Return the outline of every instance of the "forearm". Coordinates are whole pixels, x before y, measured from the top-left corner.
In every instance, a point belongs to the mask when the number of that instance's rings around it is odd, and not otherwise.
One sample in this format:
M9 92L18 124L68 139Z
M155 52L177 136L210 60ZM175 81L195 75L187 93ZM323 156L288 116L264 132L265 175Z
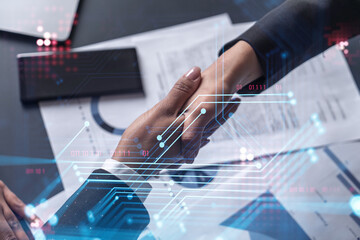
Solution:
M337 43L348 39L360 32L360 1L354 0L340 1L342 0L319 0L315 1L307 0L288 0L259 20L256 24L243 34L236 39L230 42L224 46L224 51L228 52L233 51L234 47L241 41L245 41L249 43L254 50L261 67L264 77L262 83L269 87L279 80L293 69L312 57L322 52L331 46Z
M231 94L235 93L238 89L238 85L244 86L263 75L260 63L256 54L254 50L247 42L243 41L239 41L227 51L218 58L209 68L205 70L202 74L203 79L216 79L210 85L216 84L217 91L218 94ZM218 95L218 100L224 96Z

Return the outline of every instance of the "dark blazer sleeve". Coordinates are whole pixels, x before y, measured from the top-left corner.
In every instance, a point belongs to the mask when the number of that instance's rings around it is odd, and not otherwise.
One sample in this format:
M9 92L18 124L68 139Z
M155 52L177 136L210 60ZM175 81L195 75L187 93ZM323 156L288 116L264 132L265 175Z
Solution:
M225 51L241 40L248 42L252 46L256 53L264 74L264 76L250 84L257 84L264 85L268 88L274 84L292 70L304 62L322 52L331 46L341 41L347 40L352 37L360 33L360 0L289 0L270 12L261 19L247 31L234 40L228 43L224 46L222 51ZM249 93L249 87L246 85L240 93ZM254 91L251 93L259 93L262 91Z
M137 239L141 233L146 227L150 220L148 212L139 198L123 181L104 170L99 169L94 171L81 187L73 194L55 215L58 220L56 224L48 222L43 228L43 230L48 239L86 239L88 237L92 239L96 238L103 239Z

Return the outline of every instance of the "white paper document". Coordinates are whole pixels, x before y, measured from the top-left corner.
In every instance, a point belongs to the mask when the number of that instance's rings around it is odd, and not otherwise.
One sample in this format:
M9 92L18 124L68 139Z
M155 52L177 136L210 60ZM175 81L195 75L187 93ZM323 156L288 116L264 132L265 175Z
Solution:
M195 161L195 165L199 163L213 163L222 161L239 159L241 154L240 149L245 147L251 155L258 156L313 146L319 146L335 142L340 142L359 138L360 132L358 125L358 120L360 116L360 101L359 94L343 54L334 47L324 53L313 58L291 72L273 87L254 97L248 97L240 95L242 102L239 108L232 118L212 136L210 144L203 148ZM149 43L138 44L143 60L147 58L144 71L152 74L152 78L158 78L159 85L157 94L158 100L164 97L173 84L175 76L198 62L201 67L208 67L214 60L216 51L212 48L217 41L213 38L203 42L180 48L174 47L170 50L156 49L150 50ZM157 56L158 63L149 62L150 55ZM310 119L314 116L318 116L319 124ZM263 87L252 85L251 88Z
M198 169L199 172L189 170L175 175L161 177L157 182L152 183L153 189L145 204L151 216L150 230L159 239L167 239L176 234L184 239L255 239L291 239L295 237L306 240L315 239L319 240L336 239L357 239L360 235L360 218L356 216L350 204L352 197L357 195L360 190L360 166L358 162L358 150L360 146L360 142L351 142L328 146L314 150L296 152L256 161L262 164L261 168L242 162L215 168Z
M137 47L145 95L133 95L106 96L99 98L85 98L60 101L40 102L40 109L66 192L54 198L53 212L57 210L70 194L78 188L94 169L101 167L105 159L111 157L121 137L121 132L140 115L164 97L177 79L193 66L198 66L205 70L217 57L218 51L227 41L231 40L249 28L253 23L231 25L230 18L226 14L165 29L109 41L82 48L78 50L92 50ZM202 149L193 166L239 159L243 154L246 159L250 155L254 157L313 146L324 145L330 143L360 138L360 129L357 122L360 117L360 104L359 95L344 57L338 50L332 48L323 55L319 55L293 71L274 87L267 90L261 96L247 97L241 96L242 102L238 110L230 120L212 137L209 145ZM52 213L48 212L42 216L45 219Z
M100 125L95 119L96 116L101 116L102 121L106 122L107 126L113 127L113 129L121 131L131 124L135 119L152 106L153 101L149 99L153 90L150 82L143 80L145 95L133 94L129 95L109 96L102 97L98 100L95 98L88 98L74 99L70 101L47 101L39 103L40 109L46 129L62 180L65 191L59 194L42 206L38 208L37 214L45 220L54 213L81 184L93 170L101 167L105 159L110 158L122 135L112 133L106 126ZM135 41L145 41L145 39L162 38L172 35L181 33L183 37L189 41L193 38L193 34L203 29L210 29L216 25L220 25L225 28L230 27L231 23L229 16L225 13L220 15L200 20L171 27L104 42L81 48L77 50L88 50L111 49L130 47L135 47ZM90 126L85 126L86 122Z

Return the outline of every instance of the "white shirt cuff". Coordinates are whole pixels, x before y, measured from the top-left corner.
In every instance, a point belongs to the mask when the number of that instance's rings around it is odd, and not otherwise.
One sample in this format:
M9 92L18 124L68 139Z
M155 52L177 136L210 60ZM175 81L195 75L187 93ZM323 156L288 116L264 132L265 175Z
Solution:
M145 201L152 188L150 184L138 173L129 167L113 159L106 159L102 167L104 170L110 173L126 183L137 195L143 203Z

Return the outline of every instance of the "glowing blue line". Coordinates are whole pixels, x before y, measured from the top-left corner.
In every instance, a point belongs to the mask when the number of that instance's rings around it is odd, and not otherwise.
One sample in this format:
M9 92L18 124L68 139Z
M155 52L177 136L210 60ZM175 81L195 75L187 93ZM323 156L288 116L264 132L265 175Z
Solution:
M81 132L87 127L85 123L84 125L80 130L72 139L63 149L55 158L56 159L60 158L60 157L64 152L72 143L81 133Z
M176 141L188 130L191 126L202 114L201 112L191 123L184 131L180 134L168 148L160 155L154 163L157 163L158 160L171 148L173 144L175 144Z
M182 123L174 130L164 142L164 145L175 132L176 134L176 132L184 123L197 109L200 105L200 103L189 115L188 117L184 119Z
M171 123L168 127L161 135L162 137L167 131L167 129L168 131L170 127L183 115L186 111L197 99L200 95L198 95L183 111L173 122L174 123Z

